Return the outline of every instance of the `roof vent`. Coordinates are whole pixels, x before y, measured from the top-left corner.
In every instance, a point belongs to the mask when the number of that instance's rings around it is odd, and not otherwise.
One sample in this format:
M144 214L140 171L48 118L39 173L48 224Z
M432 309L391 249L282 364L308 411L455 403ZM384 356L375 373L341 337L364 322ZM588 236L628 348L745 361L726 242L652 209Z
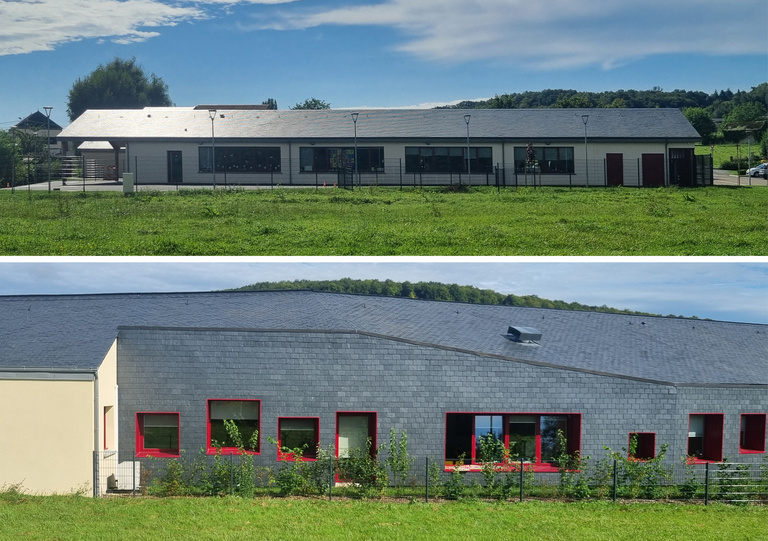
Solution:
M538 330L532 327L510 326L507 332L507 337L512 340L519 342L536 342L540 340L543 334Z

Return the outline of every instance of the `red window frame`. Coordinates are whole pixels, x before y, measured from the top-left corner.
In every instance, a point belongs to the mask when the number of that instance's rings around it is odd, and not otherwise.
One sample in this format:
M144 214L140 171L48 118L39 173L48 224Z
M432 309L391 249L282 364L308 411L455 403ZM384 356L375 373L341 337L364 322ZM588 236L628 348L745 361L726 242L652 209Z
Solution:
M502 434L505 449L509 449L509 417L518 415L531 416L567 416L569 436L568 441L568 452L574 454L581 450L581 424L582 414L574 412L446 412L445 423L446 429L444 443L444 453L447 453L448 435L448 415L473 415L471 438L471 456L467 457L467 462L460 469L472 472L480 471L481 465L476 459L476 451L477 447L475 423L475 416L502 416ZM555 472L559 471L556 465L550 462L540 462L542 449L540 424L540 418L536 428L536 462L526 464L533 465L533 472ZM454 465L449 463L448 457L444 455L444 471L453 471Z
M712 463L721 462L723 458L724 426L724 413L690 413L689 418L688 441L688 454L690 463L704 463L708 462ZM704 425L704 433L701 437L702 439L702 449L701 456L695 456L691 455L691 421L694 416L702 416Z
M261 455L261 420L262 416L261 399L219 398L216 399L208 399L206 402L206 451L208 455L216 455L221 448L221 454L240 454L240 450L235 447L228 447L226 446L219 448L211 446L211 415L210 411L212 402L256 402L258 406L259 415L257 428L258 432L258 451L245 450L245 454L254 455Z
M180 433L180 412L136 412L135 417L135 430L136 456L140 458L151 457L179 457L181 444ZM145 434L144 421L145 417L151 415L175 415L177 419L177 439L178 447L174 449L172 448L147 448L145 445L144 432Z
M335 417L336 417L335 434L335 447L336 457L339 458L339 418L345 416L368 416L368 437L371 441L371 453L373 454L377 446L377 412L373 411L337 411Z
M655 458L656 443L656 433L650 432L630 432L628 438L628 445L627 449L629 450L632 437L636 435L637 441L637 445L634 456L628 454L628 459L639 461L650 460Z
M768 415L764 413L744 413L740 415L739 431L740 429L739 440L739 454L757 454L766 452L766 424Z
M294 457L293 453L283 453L281 435L282 434L281 425L282 421L293 419L306 419L314 422L314 436L315 448L305 450L302 461L316 461L316 448L319 443L320 426L319 425L319 417L295 416L285 417L278 417L277 426L278 443L277 448L277 461L294 461Z

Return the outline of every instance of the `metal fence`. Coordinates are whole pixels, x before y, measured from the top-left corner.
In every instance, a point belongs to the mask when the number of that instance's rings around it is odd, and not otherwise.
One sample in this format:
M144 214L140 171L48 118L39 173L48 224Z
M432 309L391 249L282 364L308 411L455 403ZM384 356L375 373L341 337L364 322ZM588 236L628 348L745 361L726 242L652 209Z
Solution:
M529 499L676 500L704 503L719 502L733 504L768 505L768 458L761 463L722 462L718 463L682 463L673 465L651 461L647 462L606 459L581 461L578 469L540 472L527 462L513 462L484 468L476 465L459 467L447 472L442 459L415 456L408 471L396 483L394 473L377 480L378 492L387 487L388 495L416 499L453 499L474 498L522 501ZM184 494L181 485L187 484L188 493L202 493L192 485L203 483L201 471L215 472L218 481L214 493L236 495L240 493L243 472L251 476L252 493L274 494L276 481L282 468L293 468L293 462L281 462L275 465L259 466L252 456L233 454L215 457L207 456L192 458L137 458L119 459L116 451L94 452L94 495ZM303 474L319 477L323 488L311 492L316 496L332 498L355 491L355 481L340 479L340 460L324 458L310 463L313 471Z

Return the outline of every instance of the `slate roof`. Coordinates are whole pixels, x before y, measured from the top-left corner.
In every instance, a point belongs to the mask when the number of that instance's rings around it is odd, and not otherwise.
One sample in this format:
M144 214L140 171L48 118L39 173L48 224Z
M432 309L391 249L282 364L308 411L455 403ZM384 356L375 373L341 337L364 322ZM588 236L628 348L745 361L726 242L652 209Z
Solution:
M469 352L593 372L679 384L755 384L768 385L768 325L497 306L300 291L275 292L238 292L48 296L0 296L0 313L4 314L4 331L0 336L0 369L96 369L123 326L194 328L356 331ZM539 344L519 344L505 337L510 325L536 328L544 334Z
M470 135L472 139L553 140L584 140L583 114L589 114L588 135L591 140L630 140L634 141L661 140L694 142L700 139L699 135L678 109L478 109L468 110L444 109L412 110L408 109L358 111L357 136L359 141L389 139L447 139L466 140L465 114L471 114ZM181 107L134 110L87 110L59 135L59 139L72 140L98 139L107 140L209 140L211 136L211 121L208 111ZM350 110L233 110L219 109L214 124L216 139L252 139L257 138L273 140L304 139L350 139L355 133Z
M40 111L36 111L17 123L13 128L23 130L32 130L47 129L48 125L48 119L46 115ZM62 130L62 127L54 121L50 119L50 130L54 131L57 130Z

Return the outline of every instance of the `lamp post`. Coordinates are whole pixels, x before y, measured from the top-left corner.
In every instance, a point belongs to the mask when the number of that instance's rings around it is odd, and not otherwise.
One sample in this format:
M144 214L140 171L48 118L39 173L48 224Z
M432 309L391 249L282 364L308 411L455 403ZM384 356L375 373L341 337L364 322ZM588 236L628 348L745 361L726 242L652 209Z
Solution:
M470 154L470 144L469 127L471 116L470 114L465 114L464 119L466 124L467 136L467 160L468 182L469 186L471 186L471 177Z
M357 145L356 124L358 119L359 113L354 111L351 115L353 120L354 130L354 168L355 176L357 179L358 187L360 187L360 180L358 168Z
M212 147L212 153L211 158L212 162L213 182L213 189L216 190L216 175L215 152L215 142L214 121L217 113L217 109L209 109L209 116L211 120Z
M584 126L584 133L585 155L585 164L586 182L586 186L589 187L588 157L587 136L587 124L589 116L588 114L584 114L581 116Z
M45 145L47 157L48 181L48 191L51 192L51 173L50 150L50 115L52 110L52 106L43 106L47 117L47 130L46 145Z

